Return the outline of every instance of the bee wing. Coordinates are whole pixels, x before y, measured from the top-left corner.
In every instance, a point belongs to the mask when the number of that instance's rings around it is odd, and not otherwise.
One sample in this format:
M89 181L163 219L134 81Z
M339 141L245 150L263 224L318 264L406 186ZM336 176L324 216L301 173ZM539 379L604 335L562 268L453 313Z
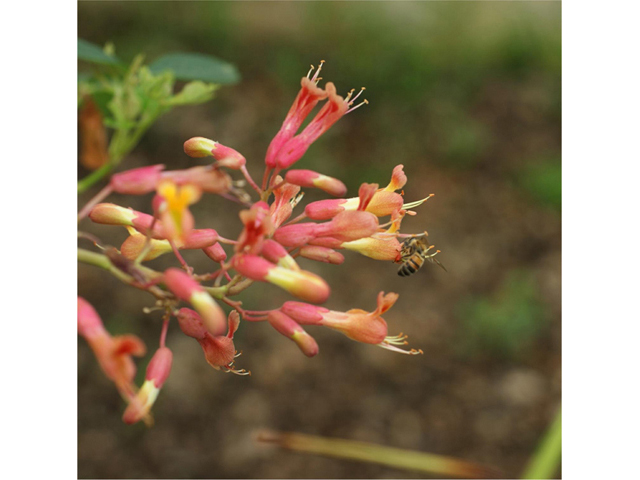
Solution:
M448 272L446 268L444 266L438 259L434 258L430 259L439 266L445 271Z

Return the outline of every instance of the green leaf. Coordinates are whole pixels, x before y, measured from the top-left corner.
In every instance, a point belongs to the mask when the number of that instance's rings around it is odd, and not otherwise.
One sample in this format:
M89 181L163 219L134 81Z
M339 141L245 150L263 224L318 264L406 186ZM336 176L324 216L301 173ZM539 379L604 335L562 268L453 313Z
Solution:
M526 479L547 479L558 478L555 474L557 473L561 462L562 440L562 430L561 409L559 409L554 419L529 462L521 478Z
M236 84L240 79L240 75L235 66L212 56L189 53L177 53L163 56L153 62L149 67L153 73L158 73L167 70L173 71L177 79L182 80L198 80L220 84Z
M217 85L209 84L199 81L194 81L185 85L183 89L176 95L169 99L167 103L170 105L179 105L198 104L206 102L213 97L213 93L218 87Z
M82 39L78 38L78 59L93 63L112 65L118 65L122 62L114 55L109 55L99 46Z

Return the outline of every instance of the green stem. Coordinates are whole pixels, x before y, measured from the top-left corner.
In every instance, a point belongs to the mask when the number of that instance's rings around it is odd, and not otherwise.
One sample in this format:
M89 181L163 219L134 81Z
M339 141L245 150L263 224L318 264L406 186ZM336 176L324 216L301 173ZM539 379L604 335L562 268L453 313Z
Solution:
M107 163L79 181L77 185L77 189L78 193L83 193L100 180L108 174L113 169L115 165L111 163Z
M552 422L525 469L521 478L526 479L546 479L557 478L555 475L560 464L561 458L562 436L561 410L559 408L555 418Z
M137 283L133 277L114 266L107 256L102 254L79 248L78 249L78 261L101 268L107 271L122 282L140 289L147 291L158 298L163 298L168 294L156 286L145 287ZM136 267L148 278L152 280L157 278L163 274L149 268L140 265Z

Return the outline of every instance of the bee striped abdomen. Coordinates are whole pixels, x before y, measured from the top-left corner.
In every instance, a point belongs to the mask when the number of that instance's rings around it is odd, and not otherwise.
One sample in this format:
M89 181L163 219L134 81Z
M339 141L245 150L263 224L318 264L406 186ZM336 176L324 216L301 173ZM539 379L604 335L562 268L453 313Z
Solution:
M408 276L418 271L423 264L425 260L418 254L414 254L401 265L398 271L398 275L403 276Z

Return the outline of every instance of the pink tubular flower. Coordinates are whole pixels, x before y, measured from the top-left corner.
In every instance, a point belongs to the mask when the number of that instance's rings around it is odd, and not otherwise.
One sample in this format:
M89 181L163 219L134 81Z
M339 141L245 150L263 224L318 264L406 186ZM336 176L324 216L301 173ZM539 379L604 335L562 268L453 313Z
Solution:
M173 356L171 351L166 347L161 347L155 353L150 361L146 371L145 382L135 397L130 402L123 415L123 421L128 424L133 424L147 417L162 387L169 375L171 369Z
M225 316L224 312L211 296L193 279L183 271L176 268L170 268L164 272L164 283L174 295L180 299L189 302L203 318L206 328L214 335L219 335L224 331L225 325Z
M310 222L287 225L278 229L275 233L274 240L287 247L298 247L307 244L319 245L329 247L337 246L341 242L350 241L373 235L378 230L378 222L376 217L369 212L357 211L345 211L337 215L329 222L319 224ZM321 239L317 237L332 237L332 242L328 244L315 242Z
M302 270L292 270L278 266L256 255L251 255L247 254L243 255L238 254L233 257L233 267L242 275L254 280L268 282L280 287L297 297L306 301L314 303L322 303L328 298L330 291L329 287L325 281L320 277L310 272Z
M277 176L275 180L275 184L280 186L274 189L274 200L270 207L270 214L274 228L278 228L283 223L291 216L293 208L301 198L302 194L299 195L300 187L283 181L282 177Z
M318 354L319 348L315 340L296 322L287 315L279 311L275 310L268 313L268 321L278 332L294 341L303 353L308 357L312 357Z
M342 196L346 194L347 189L343 182L332 177L326 176L311 170L290 170L285 174L285 179L288 183L304 187L317 188L335 196Z
M178 311L177 316L180 328L186 335L196 339L202 347L207 362L215 369L242 375L251 373L244 370L238 370L234 368L234 360L237 356L233 340L234 333L237 331L240 321L238 312L234 310L229 314L228 321L228 331L226 335L221 335L215 336L207 331L199 314L192 310L187 308L183 308Z
M317 261L338 265L342 264L344 261L344 256L338 252L330 248L319 246L311 246L310 245L301 247L299 252L302 257Z
M377 233L369 237L347 242L341 243L339 247L357 252L361 254L377 260L383 260L399 262L401 258L401 253L402 245L393 234L399 230L403 218L405 214L404 210L392 213L392 219L391 226L384 232Z
M301 88L288 113L279 131L271 142L268 148L265 160L266 166L273 169L276 165L276 156L286 142L292 138L302 125L302 123L319 101L327 98L327 92L317 86L321 69L324 62L321 62L313 77L309 78L313 67L309 72L307 76L302 78L301 83Z
M398 294L380 292L377 298L377 309L370 313L360 309L352 309L346 312L331 311L323 308L298 302L285 302L280 310L300 324L307 325L322 325L339 331L355 341L376 345L391 351L411 355L423 354L422 350L411 349L405 350L398 347L407 344L407 336L402 334L395 336L387 336L387 325L381 315L391 308L398 298Z
M164 168L164 165L152 165L154 166L143 167L130 170L115 174L111 177L110 182L113 191L123 194L140 195L149 193L154 191L161 178L161 172Z
M379 217L390 215L404 208L412 208L422 203L427 199L409 204L403 204L403 198L401 194L395 192L406 184L407 178L403 170L403 165L398 165L394 168L390 182L387 187L376 190L367 201L367 205L365 210ZM317 220L326 220L332 218L337 214L346 210L355 210L360 207L362 200L361 194L359 197L354 197L346 199L322 200L310 203L305 208L305 213L310 219Z
M376 260L381 260L396 261L402 247L399 241L393 236L372 235L373 236L352 241L342 243L341 248L351 250Z
M139 338L133 335L128 335L112 337L105 329L100 318L92 306L82 297L78 297L78 333L87 341L94 353L105 375L114 382L120 393L126 398L133 394L134 388L132 383L136 372L136 367L131 356L142 356L145 352L145 345Z
M261 250L264 237L272 234L274 229L269 212L269 206L264 202L257 202L248 210L244 210L240 212L240 218L244 225L244 228L238 239L235 249L236 252L241 252L256 253Z
M381 291L378 297L378 306L372 313L359 309L354 309L344 312L321 310L310 305L305 305L298 302L286 302L280 310L291 317L299 323L313 325L322 325L339 331L352 339L363 343L380 344L384 342L387 336L387 324L381 316L386 311L394 304L398 297L395 293L385 294Z
M346 99L338 95L334 84L330 82L326 84L325 90L328 96L328 100L314 118L300 134L290 139L281 147L276 156L276 164L280 169L288 168L301 158L312 143L331 127L337 121L346 114L349 108L349 95Z

